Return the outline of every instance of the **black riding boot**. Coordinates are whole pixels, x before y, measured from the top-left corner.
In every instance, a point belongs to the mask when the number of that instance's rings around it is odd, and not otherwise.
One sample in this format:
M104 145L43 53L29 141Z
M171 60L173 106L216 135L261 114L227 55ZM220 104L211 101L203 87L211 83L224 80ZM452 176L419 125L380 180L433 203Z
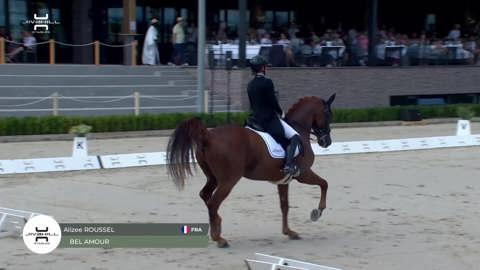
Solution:
M283 173L288 174L292 176L298 176L299 172L299 168L296 164L295 161L295 157L294 157L296 149L301 145L301 141L300 136L296 135L290 139L290 143L287 148L286 151L286 155L284 168L282 170Z

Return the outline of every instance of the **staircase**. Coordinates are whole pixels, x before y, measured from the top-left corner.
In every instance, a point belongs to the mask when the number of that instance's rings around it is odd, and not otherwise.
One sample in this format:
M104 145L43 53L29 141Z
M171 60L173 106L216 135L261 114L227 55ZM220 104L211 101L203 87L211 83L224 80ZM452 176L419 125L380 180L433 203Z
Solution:
M197 112L197 106L195 69L164 66L139 66L103 65L99 66L89 65L56 65L34 64L6 64L0 66L0 116L29 116L52 115L53 109L57 104L59 115L105 115L132 114L134 111L134 91L139 93L140 113L154 114L172 112ZM213 98L213 111L227 111L227 97L217 94ZM53 95L59 97L54 100Z

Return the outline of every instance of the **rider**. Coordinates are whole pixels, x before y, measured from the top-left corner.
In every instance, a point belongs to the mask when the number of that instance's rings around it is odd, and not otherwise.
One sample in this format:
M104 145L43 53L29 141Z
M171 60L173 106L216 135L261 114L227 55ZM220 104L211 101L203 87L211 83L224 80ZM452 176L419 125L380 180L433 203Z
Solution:
M250 60L250 66L254 77L249 83L247 88L253 120L252 120L272 136L286 151L285 167L281 170L285 173L294 176L298 175L299 169L295 162L294 156L296 148L301 145L301 139L297 132L284 121L282 120L283 112L279 105L274 89L273 83L271 79L265 77L267 60L258 54Z

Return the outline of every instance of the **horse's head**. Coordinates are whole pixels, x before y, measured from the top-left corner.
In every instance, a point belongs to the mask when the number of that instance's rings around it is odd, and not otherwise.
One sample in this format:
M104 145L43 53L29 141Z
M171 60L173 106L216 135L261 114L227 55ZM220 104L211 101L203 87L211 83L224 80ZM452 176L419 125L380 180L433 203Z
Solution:
M322 106L318 106L314 113L312 125L312 133L317 137L317 141L320 146L324 148L330 146L332 142L330 134L331 129L330 128L330 122L331 124L333 113L332 115L331 105L335 98L336 94L332 94L327 101L322 100L321 105Z
M320 146L324 148L328 147L332 142L330 135L330 125L332 118L332 114L331 105L335 98L335 93L326 101L316 97L309 97L301 99L295 104L292 107L287 114L287 119L298 128L302 128L304 132L307 132L313 134L317 137L317 141Z

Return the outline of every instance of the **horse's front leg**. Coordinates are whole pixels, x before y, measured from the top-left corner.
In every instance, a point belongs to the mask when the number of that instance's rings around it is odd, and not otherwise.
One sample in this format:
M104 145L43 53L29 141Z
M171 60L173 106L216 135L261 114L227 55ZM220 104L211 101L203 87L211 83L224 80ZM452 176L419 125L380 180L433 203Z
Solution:
M288 214L289 208L288 193L289 185L287 184L285 185L277 185L280 200L280 204L282 213L282 230L283 234L287 235L290 239L295 240L300 239L299 234L289 228L288 221Z
M327 181L316 174L312 171L308 170L296 179L299 181L299 182L312 185L319 185L321 189L321 196L319 205L317 209L312 210L311 215L311 220L314 221L318 220L322 214L323 211L326 207L326 197L327 193L328 185Z

